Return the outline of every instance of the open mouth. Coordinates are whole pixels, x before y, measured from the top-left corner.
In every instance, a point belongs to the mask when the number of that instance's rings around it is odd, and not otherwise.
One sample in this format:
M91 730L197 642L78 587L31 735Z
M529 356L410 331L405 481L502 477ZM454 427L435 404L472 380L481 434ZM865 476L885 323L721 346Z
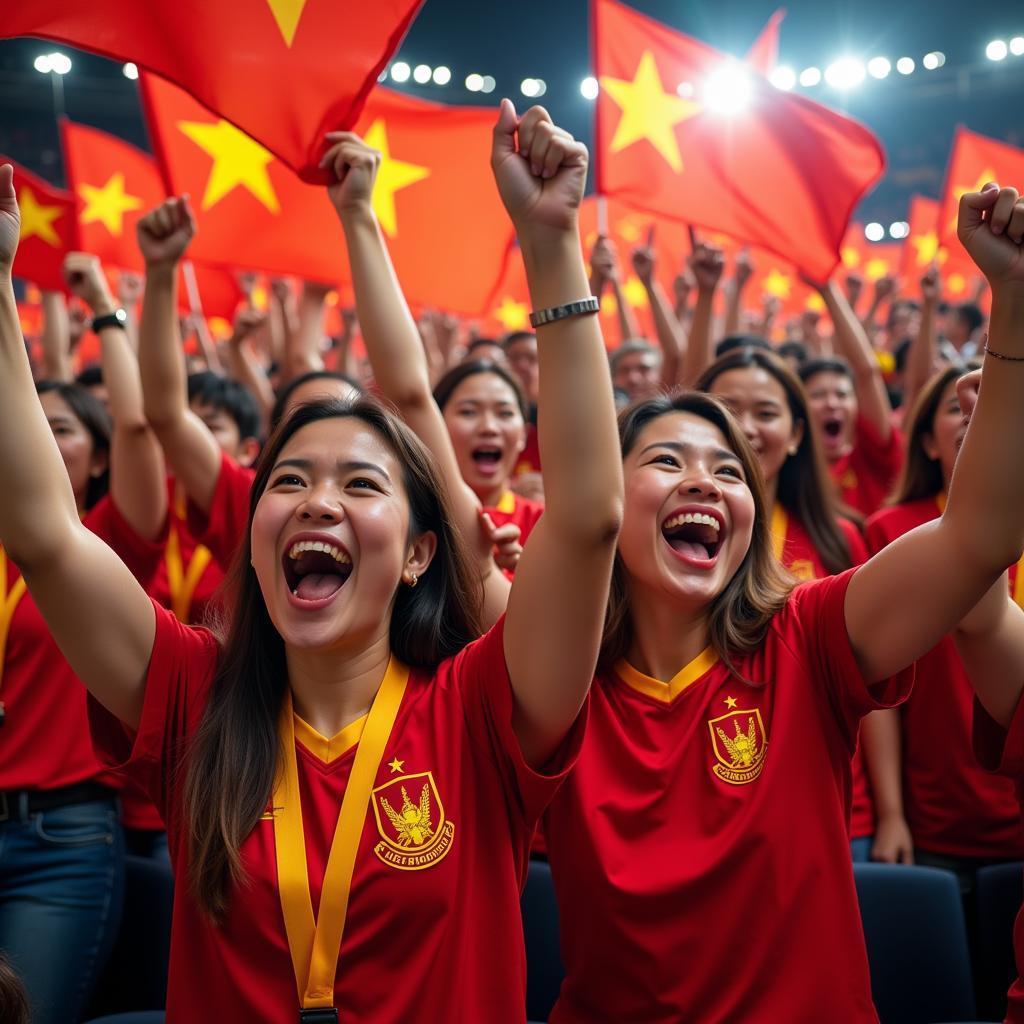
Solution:
M720 550L724 537L724 529L722 524L716 517L703 513L687 513L674 514L662 524L662 535L674 551L688 558L704 562L713 560Z
M501 461L503 453L500 447L484 445L474 448L471 453L471 456L475 465L483 472L488 473L492 473L496 471Z
M342 546L324 541L301 540L292 544L285 554L282 560L286 583L291 594L300 602L315 603L326 602L338 592L350 576L353 568L351 556Z
M833 438L838 438L841 434L843 425L840 419L830 417L823 422L823 429L826 437Z

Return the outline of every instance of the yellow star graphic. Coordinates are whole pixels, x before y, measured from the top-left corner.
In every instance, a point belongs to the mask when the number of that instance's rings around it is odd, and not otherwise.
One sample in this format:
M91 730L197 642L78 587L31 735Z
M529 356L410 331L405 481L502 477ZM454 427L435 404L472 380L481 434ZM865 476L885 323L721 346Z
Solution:
M24 241L34 236L38 237L51 246L60 248L62 242L53 225L54 220L61 214L61 206L41 206L32 190L23 184L18 194L18 203L21 214L20 240Z
M821 313L825 312L825 304L820 294L816 293L811 293L807 298L805 305L805 309L811 311Z
M931 231L922 235L911 237L910 241L916 252L916 264L920 267L927 266L934 262L944 262L947 254L944 248L939 246L937 231Z
M849 269L856 268L860 262L860 255L857 249L851 246L845 246L840 249L841 260L844 266Z
M117 172L100 188L86 184L81 184L78 189L80 195L87 205L80 215L80 223L84 225L93 222L101 222L113 236L120 236L123 232L124 213L142 208L144 204L142 198L125 193L125 178L123 172Z
M300 20L307 0L266 0L269 6L287 47L291 47Z
M957 296L962 294L966 290L967 284L966 280L963 274L959 273L951 273L948 278L946 284L947 289L952 295Z
M408 163L391 157L385 122L381 117L372 123L365 136L366 144L382 153L382 161L374 188L372 200L374 210L386 234L392 238L397 236L397 216L394 196L396 192L429 176L429 168Z
M599 83L621 110L621 116L610 146L611 153L618 152L638 141L646 139L677 174L682 172L683 164L674 127L701 112L700 104L664 91L655 60L651 51L644 51L632 82L603 76Z
M400 760L395 757L388 765L392 773L400 772L403 768L404 764L404 760Z
M645 287L636 275L631 275L622 286L622 293L630 306L634 308L647 308L649 304L647 293Z
M494 316L504 327L506 331L516 331L526 329L529 323L528 316L529 311L527 306L523 303L518 302L506 295L502 300L501 304L494 312Z
M723 700L726 704L728 709L735 709L737 706L737 699L731 696L729 696Z
M268 166L274 158L268 150L227 121L221 120L215 123L178 122L177 126L181 132L203 150L213 161L200 209L208 210L238 187L243 187L268 210L275 214L280 213L280 206L268 174Z
M792 287L792 281L790 277L786 275L776 268L772 268L764 280L763 288L768 294L780 299L789 299Z
M890 270L888 261L877 257L869 260L865 267L865 277L870 282L876 281L887 274Z

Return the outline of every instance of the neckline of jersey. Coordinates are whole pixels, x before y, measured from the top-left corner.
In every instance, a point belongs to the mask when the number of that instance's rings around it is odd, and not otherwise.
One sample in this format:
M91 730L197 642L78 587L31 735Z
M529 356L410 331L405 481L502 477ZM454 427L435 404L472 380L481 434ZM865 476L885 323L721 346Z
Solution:
M615 666L615 672L621 681L631 688L664 704L670 703L708 672L719 660L717 653L709 646L682 668L669 681L664 682L641 672L622 658Z

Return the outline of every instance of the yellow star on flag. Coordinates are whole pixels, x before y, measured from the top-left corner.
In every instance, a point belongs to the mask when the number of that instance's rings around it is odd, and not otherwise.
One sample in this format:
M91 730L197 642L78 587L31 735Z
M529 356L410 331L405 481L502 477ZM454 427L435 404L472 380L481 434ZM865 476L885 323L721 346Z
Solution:
M821 313L825 312L825 304L821 295L815 292L809 295L805 303L805 309L811 311Z
M382 161L374 188L372 199L373 208L386 234L392 238L397 236L397 217L394 196L397 191L412 185L429 176L429 168L402 161L391 157L384 118L378 118L372 123L365 136L366 144L382 153Z
M100 188L86 184L81 184L78 189L80 195L87 205L79 217L82 225L94 222L101 222L113 236L120 236L123 232L124 213L142 208L144 204L142 199L125 192L125 178L123 172L117 172Z
M200 208L207 211L238 187L244 188L269 211L275 214L280 213L280 206L268 174L268 166L274 158L268 150L227 121L221 120L215 123L178 121L177 126L181 132L203 150L213 161Z
M511 297L505 296L502 300L501 304L494 312L494 317L502 324L506 331L515 331L527 329L529 325L528 308L524 303L518 302Z
M389 764L392 773L400 772L404 766L404 760L400 760L395 757Z
M266 0L287 47L291 47L307 0Z
M639 141L646 139L677 174L682 172L683 164L674 127L698 114L701 109L699 104L664 90L653 54L648 49L641 57L633 81L626 81L605 76L600 79L601 86L621 110L621 116L610 146L611 153L618 152Z
M957 272L949 275L946 284L948 290L952 295L957 296L963 294L966 289L967 283L963 274Z
M920 267L927 266L934 262L943 263L948 255L944 247L940 247L937 232L931 231L922 235L911 237L910 241L916 252L916 264Z
M854 269L860 264L860 255L857 249L852 246L843 246L840 251L841 259L844 266L849 269Z
M886 275L889 271L889 265L888 261L877 257L869 260L865 267L865 276L869 282L874 282Z
M728 709L735 709L737 706L737 699L731 696L729 696L724 699L724 703L726 703Z
M636 308L647 308L649 304L647 293L645 287L636 275L631 275L622 287L622 293L631 307Z
M641 228L631 219L625 219L618 225L618 233L624 241L635 244L641 239Z
M764 291L773 296L780 299L787 299L791 296L792 282L791 278L783 273L777 268L772 268L766 277L763 285Z
M18 194L18 202L21 214L20 240L24 241L32 237L38 237L51 246L59 248L62 242L53 225L54 220L61 214L61 206L47 206L40 204L32 190L23 184Z

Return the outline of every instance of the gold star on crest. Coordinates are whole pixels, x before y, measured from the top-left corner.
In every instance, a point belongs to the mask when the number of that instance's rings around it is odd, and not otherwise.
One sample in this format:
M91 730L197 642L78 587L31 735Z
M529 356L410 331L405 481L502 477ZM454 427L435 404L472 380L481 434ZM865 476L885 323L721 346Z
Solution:
M398 773L404 768L404 760L400 760L395 757L388 765L392 773Z
M502 300L501 304L494 312L494 316L504 327L506 331L516 331L526 329L529 323L528 317L529 309L524 303L519 302L506 295Z
M372 123L365 136L365 143L382 154L382 161L372 195L372 205L380 223L388 237L394 238L398 235L395 193L428 177L430 173L429 168L402 161L391 157L385 122L381 117Z
M731 696L729 696L723 700L729 710L737 708L737 699Z
M682 172L683 164L674 127L698 114L701 109L699 104L664 90L653 54L648 50L641 56L633 81L604 77L600 79L601 86L621 110L621 116L610 146L611 153L618 152L639 141L646 139L677 174Z
M291 48L307 0L266 0L287 47Z
M143 207L143 200L125 192L125 175L121 172L117 172L100 188L86 184L81 184L78 189L80 195L87 205L79 217L82 225L94 222L101 222L113 236L121 236L124 228L123 220L126 212L137 210Z
M204 151L213 161L200 209L208 210L238 187L244 188L273 214L279 213L280 206L268 174L268 166L274 158L268 150L227 121L221 120L215 123L178 122L177 126L181 132Z
M32 237L38 237L49 245L59 248L62 243L54 227L54 222L61 213L61 206L48 206L40 204L32 190L23 184L18 194L18 203L21 213L20 241L24 241Z

